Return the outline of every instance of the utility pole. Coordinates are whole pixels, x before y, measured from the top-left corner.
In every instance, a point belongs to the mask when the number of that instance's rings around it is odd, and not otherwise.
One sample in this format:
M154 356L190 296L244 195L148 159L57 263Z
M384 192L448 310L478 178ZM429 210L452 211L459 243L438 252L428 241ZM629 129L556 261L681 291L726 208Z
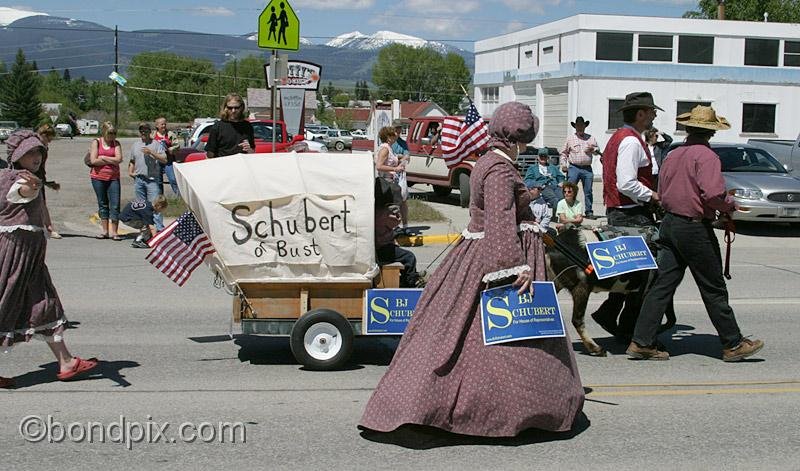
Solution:
M119 26L115 25L114 36L114 48L115 52L114 67L114 71L118 73L120 68L118 67L119 61L118 34L118 27ZM114 117L114 127L118 129L118 119L119 97L119 84L115 82L115 94Z
M218 69L218 108L221 108L222 104L221 89L221 69Z

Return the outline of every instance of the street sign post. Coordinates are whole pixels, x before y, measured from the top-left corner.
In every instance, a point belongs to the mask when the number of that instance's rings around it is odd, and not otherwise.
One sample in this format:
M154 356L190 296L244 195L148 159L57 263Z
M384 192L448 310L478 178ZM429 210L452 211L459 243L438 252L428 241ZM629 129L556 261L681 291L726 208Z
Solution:
M300 41L300 28L299 19L287 0L271 0L259 16L258 27L257 43L260 48L291 50L295 51L299 49Z

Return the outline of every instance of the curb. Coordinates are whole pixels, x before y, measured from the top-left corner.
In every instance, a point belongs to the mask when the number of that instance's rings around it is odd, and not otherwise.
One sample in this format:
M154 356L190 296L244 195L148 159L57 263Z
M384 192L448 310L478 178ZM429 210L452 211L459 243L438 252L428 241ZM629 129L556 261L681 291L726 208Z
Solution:
M396 238L397 243L401 246L408 247L413 247L426 245L449 244L455 241L461 237L461 234L444 234L440 235L430 235L408 236L401 236Z

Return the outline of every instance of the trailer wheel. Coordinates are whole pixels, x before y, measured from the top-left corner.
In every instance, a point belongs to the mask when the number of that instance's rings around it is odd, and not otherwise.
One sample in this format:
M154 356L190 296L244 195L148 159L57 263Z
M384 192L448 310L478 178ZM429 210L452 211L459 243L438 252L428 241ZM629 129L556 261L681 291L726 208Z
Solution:
M333 370L342 367L349 359L352 352L354 340L354 332L349 322L342 315L335 311L327 309L315 309L301 316L292 328L290 339L290 346L293 354L297 361L309 369L318 370Z
M470 201L470 175L466 173L460 173L459 178L460 206L463 208L468 208Z

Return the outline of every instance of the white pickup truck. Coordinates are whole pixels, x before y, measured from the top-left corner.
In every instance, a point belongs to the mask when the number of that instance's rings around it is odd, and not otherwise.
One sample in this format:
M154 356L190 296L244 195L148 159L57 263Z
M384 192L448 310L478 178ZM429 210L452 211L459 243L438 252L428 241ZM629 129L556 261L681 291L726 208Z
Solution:
M18 122L12 121L0 121L0 142L4 142L9 136L14 131L19 128Z
M796 140L779 140L757 139L749 139L747 143L751 145L765 150L771 154L793 175L800 175L800 134Z

